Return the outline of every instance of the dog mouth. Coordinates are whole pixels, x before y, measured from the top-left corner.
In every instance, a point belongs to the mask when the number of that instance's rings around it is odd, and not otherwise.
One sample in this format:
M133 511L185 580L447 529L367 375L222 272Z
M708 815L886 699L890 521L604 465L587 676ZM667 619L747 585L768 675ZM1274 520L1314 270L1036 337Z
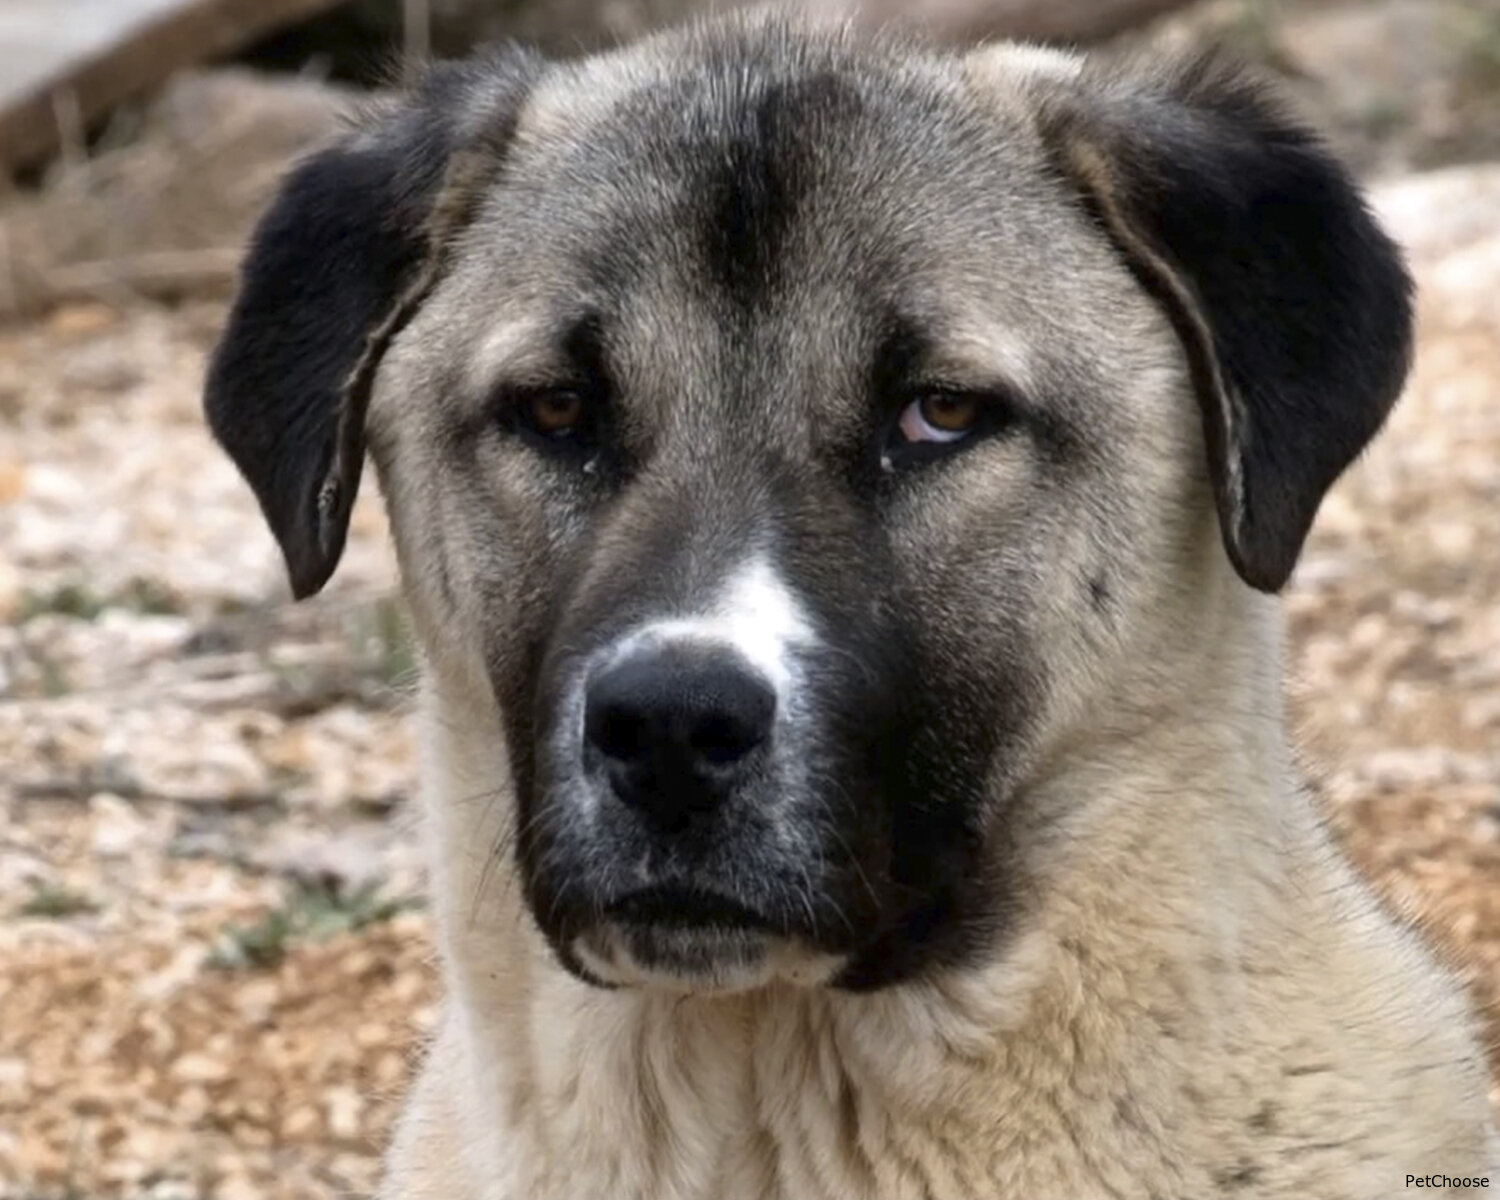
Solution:
M605 907L605 915L612 921L628 929L657 929L665 931L775 934L782 931L780 926L747 905L731 897L703 889L687 887L653 887L629 893Z
M697 887L651 887L624 895L602 907L601 920L571 943L573 959L593 981L618 986L656 985L689 992L740 991L760 986L775 978L804 983L822 983L833 975L841 959L809 946L776 921L732 896Z

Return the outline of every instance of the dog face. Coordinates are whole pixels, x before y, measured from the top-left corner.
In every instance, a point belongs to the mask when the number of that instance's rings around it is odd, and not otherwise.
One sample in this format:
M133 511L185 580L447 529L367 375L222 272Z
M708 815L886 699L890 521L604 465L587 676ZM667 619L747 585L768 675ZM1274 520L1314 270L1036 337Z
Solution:
M439 71L405 107L297 171L260 229L207 390L212 427L256 490L301 596L320 587L336 565L367 439L389 505L407 590L439 700L492 699L514 802L514 855L533 917L566 967L592 982L733 988L774 976L867 989L992 951L1026 897L1028 828L1051 818L1028 801L1034 783L1083 736L1127 735L1210 606L1285 582L1322 494L1383 421L1404 376L1410 335L1406 275L1341 170L1254 88L1212 63L1146 77L1095 70L1062 55L999 46L961 57L756 17L735 19L566 66L515 55Z

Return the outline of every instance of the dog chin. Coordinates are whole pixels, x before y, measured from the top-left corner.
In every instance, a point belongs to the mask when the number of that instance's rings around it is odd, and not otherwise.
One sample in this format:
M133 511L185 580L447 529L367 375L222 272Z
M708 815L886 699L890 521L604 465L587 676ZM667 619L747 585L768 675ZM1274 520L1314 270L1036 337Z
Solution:
M845 964L845 958L810 949L798 941L761 930L716 926L687 927L610 921L575 939L571 948L574 958L592 980L610 987L656 989L690 994L746 992L779 983L813 987L831 981Z

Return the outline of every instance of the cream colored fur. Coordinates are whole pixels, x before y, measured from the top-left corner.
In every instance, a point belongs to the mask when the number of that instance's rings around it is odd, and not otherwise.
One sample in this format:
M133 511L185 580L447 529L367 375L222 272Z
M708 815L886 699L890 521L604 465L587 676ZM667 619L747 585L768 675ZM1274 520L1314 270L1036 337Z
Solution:
M1118 678L1094 679L1083 661L1059 690L1099 709L1067 714L1022 794L1006 797L1027 905L989 964L863 996L781 983L734 996L589 988L556 965L526 910L509 849L515 823L499 715L466 626L425 595L421 463L384 479L428 664L421 708L424 803L447 1008L391 1150L386 1200L1177 1200L1370 1200L1445 1192L1407 1190L1406 1175L1499 1173L1473 1021L1458 985L1405 925L1384 912L1336 850L1293 769L1281 708L1280 618L1275 603L1239 583L1223 553L1205 487L1193 502L1200 517L1164 520L1192 547L1147 602ZM1197 420L1184 418L1126 503L1183 501L1184 458L1201 456ZM998 50L974 62L973 78L1068 75L1072 62L1029 50ZM518 144L543 136L571 104L553 90L534 100ZM419 391L397 343L386 377L388 397ZM1160 403L1191 413L1180 364L1174 361ZM583 70L628 73L628 58ZM1171 341L1162 320L1140 335Z
M505 775L492 700L431 677L424 698L425 787L448 1010L396 1140L385 1195L406 1200L947 1200L1219 1196L1369 1200L1405 1194L1404 1175L1472 1170L1490 1133L1470 1016L1454 983L1408 931L1385 915L1331 846L1311 803L1294 783L1278 705L1278 621L1272 604L1236 585L1222 565L1220 626L1201 630L1187 684L1156 716L1151 734L1062 748L1027 802L1035 813L1076 811L1072 822L1029 831L1033 909L1008 951L984 969L864 997L789 988L718 998L592 990L555 966L526 914L508 863L490 857L507 833L508 802L488 789Z

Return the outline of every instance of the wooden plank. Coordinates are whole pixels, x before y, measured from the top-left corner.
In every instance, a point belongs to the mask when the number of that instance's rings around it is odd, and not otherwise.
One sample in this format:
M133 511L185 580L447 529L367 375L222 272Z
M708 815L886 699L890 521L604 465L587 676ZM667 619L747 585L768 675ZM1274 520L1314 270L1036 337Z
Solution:
M124 99L149 89L175 70L203 61L224 57L280 27L334 7L340 0L0 0L0 169L13 169L37 162Z

